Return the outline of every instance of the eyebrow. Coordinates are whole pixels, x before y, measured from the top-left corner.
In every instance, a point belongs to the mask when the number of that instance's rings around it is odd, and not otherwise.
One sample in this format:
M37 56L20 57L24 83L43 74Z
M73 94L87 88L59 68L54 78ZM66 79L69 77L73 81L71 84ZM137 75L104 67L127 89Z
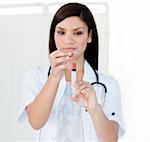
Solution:
M81 29L86 29L83 27L79 27L72 30L75 31ZM55 27L60 29L62 30L66 30L64 28L60 27Z

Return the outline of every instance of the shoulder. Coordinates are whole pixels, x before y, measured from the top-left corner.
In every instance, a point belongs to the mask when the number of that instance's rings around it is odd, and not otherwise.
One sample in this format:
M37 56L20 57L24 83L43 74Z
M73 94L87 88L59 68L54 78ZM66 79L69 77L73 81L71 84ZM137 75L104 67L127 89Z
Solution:
M41 74L46 72L47 70L48 72L49 66L50 65L36 65L32 66L27 69L26 68L25 74L31 74L29 73L34 74L39 74L40 73Z
M108 91L111 92L115 90L119 90L120 86L119 88L119 83L117 79L112 75L105 74L100 72L98 72L99 77L99 81L102 83L106 86Z
M40 78L40 81L42 77L43 78L47 77L48 72L49 68L49 65L35 65L31 67L30 67L24 71L23 75L23 79L27 79L31 80L34 79L39 80Z
M97 73L98 73L100 81L102 81L104 83L108 84L118 82L116 78L112 75L102 73L98 71Z

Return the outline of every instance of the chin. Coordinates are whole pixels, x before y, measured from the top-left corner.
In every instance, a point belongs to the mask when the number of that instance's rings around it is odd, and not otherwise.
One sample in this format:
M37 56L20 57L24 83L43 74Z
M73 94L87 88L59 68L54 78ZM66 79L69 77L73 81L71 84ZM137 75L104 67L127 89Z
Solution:
M75 54L74 55L74 59L76 60L80 60L78 59L84 58L84 54L77 54L79 55Z

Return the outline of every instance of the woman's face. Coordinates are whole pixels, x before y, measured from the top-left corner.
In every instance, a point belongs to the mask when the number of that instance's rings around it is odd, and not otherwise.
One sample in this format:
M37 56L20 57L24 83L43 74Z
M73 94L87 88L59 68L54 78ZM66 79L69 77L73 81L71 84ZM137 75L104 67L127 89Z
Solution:
M73 58L74 56L76 60L77 59L80 57L84 57L84 52L86 48L88 42L89 43L90 43L92 39L91 36L91 31L89 35L88 32L88 27L85 22L84 22L77 16L74 16L66 18L64 20L57 24L55 29L54 38L56 46L57 49L61 49L66 51L68 52L72 52L73 54Z

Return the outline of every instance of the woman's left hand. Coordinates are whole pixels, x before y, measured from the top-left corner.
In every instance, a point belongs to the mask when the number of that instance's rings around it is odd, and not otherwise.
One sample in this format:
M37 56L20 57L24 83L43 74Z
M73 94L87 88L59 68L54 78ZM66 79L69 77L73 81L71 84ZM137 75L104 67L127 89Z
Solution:
M79 81L74 84L75 90L75 94L76 94L75 96L71 96L71 100L74 101L83 107L85 107L85 109L93 109L97 107L97 100L95 90L94 90L92 85L88 82L84 81Z

